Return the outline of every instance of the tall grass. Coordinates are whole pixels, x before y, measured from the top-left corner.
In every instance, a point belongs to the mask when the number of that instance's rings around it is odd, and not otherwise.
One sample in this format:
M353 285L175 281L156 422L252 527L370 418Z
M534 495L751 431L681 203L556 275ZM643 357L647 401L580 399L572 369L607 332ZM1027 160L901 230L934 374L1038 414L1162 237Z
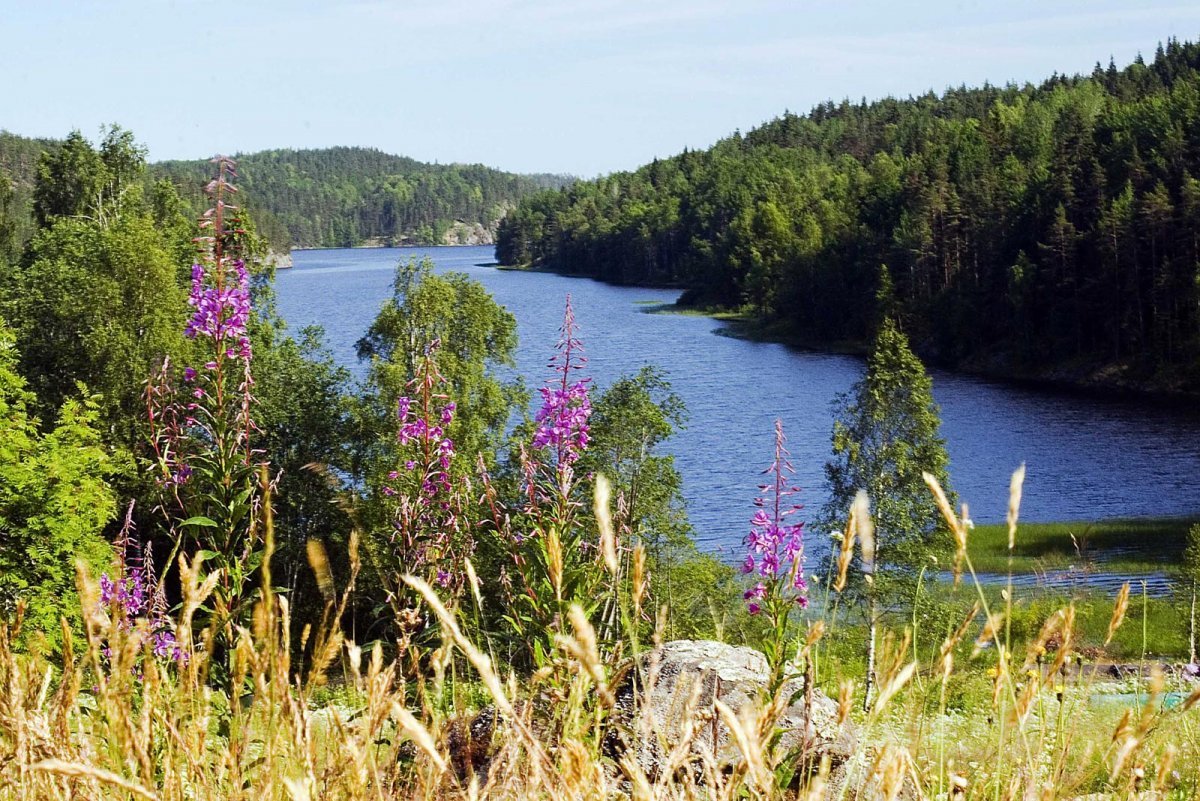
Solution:
M319 547L309 553L328 600L323 624L305 635L309 664L294 663L287 599L271 592L268 569L251 619L224 632L192 629L220 579L197 560L179 560L182 598L176 633L188 657L178 664L154 659L146 632L115 625L113 612L102 608L93 579L81 570L77 581L86 612L84 644L76 653L69 644L56 665L13 650L21 616L0 626L0 799L518 799L852 798L1055 799L1097 793L1127 796L1148 790L1188 799L1198 791L1200 688L1184 696L1168 696L1170 679L1157 669L1128 685L1129 703L1102 703L1102 677L1082 664L1076 649L1077 613L1071 606L1053 611L1033 636L1018 642L1007 622L1017 601L1008 591L1000 607L975 583L978 605L945 632L921 634L939 641L922 662L908 630L882 632L875 661L875 689L864 712L854 696L865 676L831 656L838 619L825 611L793 645L793 668L824 655L815 681L837 699L839 725L856 727L858 747L843 764L792 771L794 757L776 749L775 720L793 698L778 695L737 711L718 701L706 710L693 692L681 734L668 744L661 769L648 774L634 754L604 746L623 667L612 654L638 652L636 625L614 646L605 645L577 606L556 638L557 655L533 675L518 675L474 639L471 611L448 607L421 578L405 578L441 635L441 644L416 673L402 652L389 661L378 643L365 651L336 627L352 586L334 588ZM693 745L711 725L725 726L742 759L723 767ZM1109 619L1108 640L1138 611L1136 595L1122 590ZM967 529L951 509L944 506L967 575L973 571ZM213 682L215 642L230 642L228 681ZM622 604L640 614L645 597L645 572L638 574ZM317 704L334 666L345 679L336 703ZM621 560L608 545L600 557L611 571L644 559ZM644 687L654 674L653 659L636 663ZM843 553L839 581L851 562Z

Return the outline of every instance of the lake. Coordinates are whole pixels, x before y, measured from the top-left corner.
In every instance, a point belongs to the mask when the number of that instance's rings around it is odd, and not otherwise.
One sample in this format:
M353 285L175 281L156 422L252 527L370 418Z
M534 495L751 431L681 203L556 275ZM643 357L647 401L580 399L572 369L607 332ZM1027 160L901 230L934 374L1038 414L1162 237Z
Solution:
M587 371L598 390L650 363L663 368L689 411L688 427L667 443L682 476L689 515L700 547L731 557L742 547L761 470L771 462L774 419L782 418L807 515L825 502L823 467L830 453L831 402L862 376L863 362L857 357L800 351L779 344L751 342L717 334L722 324L704 316L647 312L655 306L675 301L678 291L614 286L587 279L494 269L492 247L296 251L293 269L279 271L276 283L279 311L294 330L313 323L323 326L334 357L361 377L366 367L355 359L354 347L389 294L395 264L413 257L431 257L438 271L460 270L483 284L518 319L518 369L532 389L549 377L546 365L554 350L566 295L570 292L589 362ZM1195 515L1200 509L1200 414L1191 409L1032 388L933 370L934 393L941 409L953 485L979 523L1004 520L1010 474L1023 460L1028 466L1021 517L1035 521ZM809 551L825 549L827 538L812 531Z

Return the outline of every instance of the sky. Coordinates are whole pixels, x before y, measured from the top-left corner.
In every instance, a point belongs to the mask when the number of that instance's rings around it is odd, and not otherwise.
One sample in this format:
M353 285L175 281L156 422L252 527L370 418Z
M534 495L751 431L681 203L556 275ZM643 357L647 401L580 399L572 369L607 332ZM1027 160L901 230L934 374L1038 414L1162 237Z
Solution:
M24 135L61 137L74 128L95 139L102 124L116 123L133 131L155 161L287 147L368 146L430 162L472 162L520 172L548 172L590 177L639 165L690 148L703 148L736 130L746 131L788 110L803 114L820 101L914 95L964 84L1039 81L1053 73L1089 72L1096 62L1126 64L1141 52L1149 59L1159 41L1200 39L1200 3L1164 2L942 0L908 3L771 0L385 0L343 3L338 0L222 3L176 0L0 0L0 128Z

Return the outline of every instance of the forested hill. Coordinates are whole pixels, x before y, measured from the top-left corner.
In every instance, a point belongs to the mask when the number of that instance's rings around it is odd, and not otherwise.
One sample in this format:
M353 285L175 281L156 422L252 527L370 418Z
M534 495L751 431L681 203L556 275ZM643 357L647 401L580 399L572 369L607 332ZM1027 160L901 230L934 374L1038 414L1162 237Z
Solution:
M522 198L541 189L562 187L573 180L564 176L511 174L479 165L429 164L367 148L339 147L309 150L273 150L236 156L240 183L245 201L274 218L294 246L351 246L363 244L453 244L480 239L490 242L493 225ZM206 161L160 162L152 168L171 177L181 189L202 186L211 167Z
M546 265L622 283L669 283L687 287L684 302L746 309L760 322L813 343L864 340L875 318L880 265L887 264L895 290L895 310L925 354L941 363L1015 375L1140 388L1197 390L1200 382L1200 45L1171 41L1147 64L1141 57L1125 68L1098 65L1089 76L1052 77L1039 85L963 88L901 100L821 105L805 116L786 114L745 135L736 134L709 148L527 198L500 223L497 250L501 263Z
M523 175L504 172L479 165L429 164L367 148L340 147L324 149L267 151L237 156L242 201L251 209L261 231L276 247L353 246L364 244L455 244L479 241L490 242L496 222L522 198L540 190L565 186L575 179L568 176L543 174ZM40 153L57 151L62 141L23 137L0 129L0 219L15 227L10 236L19 246L32 232L32 191ZM204 186L212 169L208 159L150 164L145 180L170 179L184 199L198 210L205 205L199 188Z
M58 143L53 140L23 137L0 129L0 263L6 256L10 256L33 234L33 221L31 213L34 182L38 160L43 151L57 147Z

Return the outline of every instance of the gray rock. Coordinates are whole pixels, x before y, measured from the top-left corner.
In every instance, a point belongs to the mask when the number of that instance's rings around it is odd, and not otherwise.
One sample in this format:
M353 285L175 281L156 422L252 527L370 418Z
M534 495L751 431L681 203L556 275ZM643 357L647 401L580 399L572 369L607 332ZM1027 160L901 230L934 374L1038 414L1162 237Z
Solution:
M693 730L687 757L692 769L711 759L711 765L724 773L743 760L743 755L715 707L718 698L737 714L747 706L759 704L770 677L767 661L761 651L712 641L673 641L642 657L638 670L630 670L616 688L616 711L605 743L611 756L618 759L633 749L639 766L653 780L667 768L668 756L689 730ZM781 734L776 753L802 761L798 775L828 754L835 769L847 760L857 749L857 733L853 724L837 725L837 704L818 690L806 695L803 677L790 677L781 691L789 700L777 724ZM638 692L643 683L649 692Z

